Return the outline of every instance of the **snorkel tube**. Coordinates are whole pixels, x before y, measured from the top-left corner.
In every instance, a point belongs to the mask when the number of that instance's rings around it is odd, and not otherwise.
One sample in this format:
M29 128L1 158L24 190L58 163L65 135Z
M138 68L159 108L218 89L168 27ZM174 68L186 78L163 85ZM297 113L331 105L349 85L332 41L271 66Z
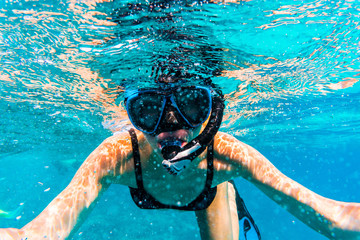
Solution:
M198 155L200 155L211 142L215 136L219 129L222 121L223 113L225 105L222 96L212 96L212 108L209 120L204 130L198 136L188 143L183 147L164 147L161 152L165 160L162 163L165 168L172 174L176 174L183 169L179 169L179 166L172 167L173 164L177 162L184 161L190 162L194 160ZM184 166L181 168L185 168L185 164Z

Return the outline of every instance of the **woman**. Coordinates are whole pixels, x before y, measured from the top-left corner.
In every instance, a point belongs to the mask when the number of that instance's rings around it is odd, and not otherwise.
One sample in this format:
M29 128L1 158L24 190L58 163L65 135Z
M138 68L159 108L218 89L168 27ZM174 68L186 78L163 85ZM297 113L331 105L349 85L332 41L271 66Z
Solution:
M192 210L196 213L201 231L202 239L238 239L237 213L234 209L235 190L230 180L239 177L243 177L252 183L272 199L310 227L331 239L360 239L360 204L334 201L318 195L285 176L256 150L225 133L218 132L222 117L223 103L222 96L210 85L188 86L166 82L162 82L157 89L143 89L126 92L125 104L130 120L138 130L131 130L108 138L86 159L70 183L45 209L40 215L21 229L0 229L0 239L64 239L72 235L80 225L98 197L113 183L129 186L134 201L140 208L170 208ZM251 238L251 231L247 239ZM243 226L249 226L249 222Z

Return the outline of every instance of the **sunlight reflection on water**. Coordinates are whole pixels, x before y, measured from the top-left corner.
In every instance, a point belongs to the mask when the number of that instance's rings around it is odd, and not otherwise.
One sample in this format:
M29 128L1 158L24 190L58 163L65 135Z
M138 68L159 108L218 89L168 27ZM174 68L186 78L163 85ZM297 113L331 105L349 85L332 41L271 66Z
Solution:
M121 103L123 88L154 85L154 68L165 74L189 74L210 77L223 91L227 100L225 127L237 132L233 126L244 126L244 122L260 122L266 119L272 121L274 116L281 114L279 106L287 102L300 105L305 100L336 96L337 92L353 87L358 94L359 47L358 42L358 3L351 1L341 4L335 1L330 5L326 0L305 1L301 4L290 1L263 4L255 1L223 4L183 1L150 4L142 1L127 2L121 1L84 1L80 3L71 0L58 2L40 1L11 1L0 4L0 53L1 67L0 72L1 90L0 99L9 104L23 104L35 109L48 109L46 118L52 117L54 112L68 110L78 112L84 112L83 116L95 115L101 117L103 126L113 132L121 129L128 119ZM81 128L99 123L82 119L68 127ZM281 130L281 126L274 126L274 130ZM57 115L61 120L67 116Z

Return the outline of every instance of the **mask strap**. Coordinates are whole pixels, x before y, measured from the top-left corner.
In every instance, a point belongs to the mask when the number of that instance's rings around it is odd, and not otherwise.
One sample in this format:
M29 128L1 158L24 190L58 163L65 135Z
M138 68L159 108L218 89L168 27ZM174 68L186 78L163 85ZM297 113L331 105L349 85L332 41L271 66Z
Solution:
M207 125L200 135L195 138L190 142L183 147L176 151L176 152L171 159L164 159L167 160L171 160L171 162L175 162L183 160L193 160L205 150L207 145L209 145L212 140L218 131L220 127L222 120L224 108L224 103L223 98L219 96L213 97L211 115ZM163 156L164 158L167 156Z

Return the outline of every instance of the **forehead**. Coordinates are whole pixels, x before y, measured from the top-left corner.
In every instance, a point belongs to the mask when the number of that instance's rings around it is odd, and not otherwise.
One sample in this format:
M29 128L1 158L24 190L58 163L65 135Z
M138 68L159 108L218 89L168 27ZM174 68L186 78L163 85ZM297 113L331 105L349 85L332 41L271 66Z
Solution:
M144 93L148 92L156 94L156 93L161 94L169 94L183 90L190 89L195 89L211 91L211 88L207 86L193 86L195 85L187 86L180 86L174 85L176 86L168 85L166 86L162 86L155 88L148 88L150 87L145 88L131 89L127 89L125 92L125 98L135 95L139 93Z

